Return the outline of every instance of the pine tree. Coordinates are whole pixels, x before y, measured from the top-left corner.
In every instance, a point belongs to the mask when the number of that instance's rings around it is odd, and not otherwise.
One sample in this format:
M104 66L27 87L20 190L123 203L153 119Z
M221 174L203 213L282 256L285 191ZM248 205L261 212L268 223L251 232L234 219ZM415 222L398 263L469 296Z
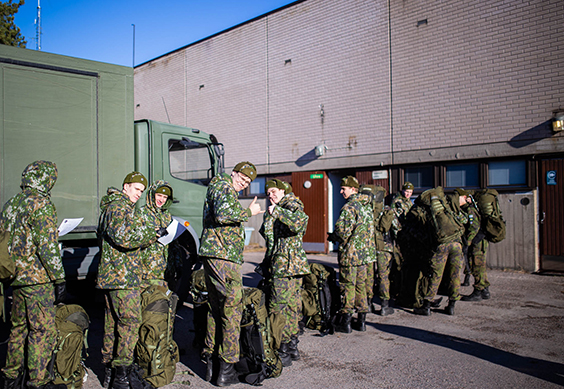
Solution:
M0 44L2 44L25 48L27 43L19 28L14 24L14 16L18 11L19 7L24 4L24 0L19 0L19 2L14 3L10 0L7 2L0 2Z

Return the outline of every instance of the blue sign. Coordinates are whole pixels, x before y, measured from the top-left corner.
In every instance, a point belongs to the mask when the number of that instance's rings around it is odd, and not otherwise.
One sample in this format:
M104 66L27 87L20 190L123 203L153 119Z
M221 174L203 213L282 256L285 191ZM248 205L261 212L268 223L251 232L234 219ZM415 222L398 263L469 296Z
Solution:
M553 170L552 171L548 171L546 175L546 181L547 185L557 185L556 179L557 175L557 171Z

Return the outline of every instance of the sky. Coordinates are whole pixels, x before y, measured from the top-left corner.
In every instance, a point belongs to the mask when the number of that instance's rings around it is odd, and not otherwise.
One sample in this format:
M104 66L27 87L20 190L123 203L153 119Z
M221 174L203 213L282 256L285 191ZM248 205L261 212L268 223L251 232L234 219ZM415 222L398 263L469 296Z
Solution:
M131 66L140 64L187 45L291 3L296 0L140 0L40 0L41 14L41 51L126 66ZM28 49L37 49L36 26L38 0L25 0L15 17L15 22L25 37Z

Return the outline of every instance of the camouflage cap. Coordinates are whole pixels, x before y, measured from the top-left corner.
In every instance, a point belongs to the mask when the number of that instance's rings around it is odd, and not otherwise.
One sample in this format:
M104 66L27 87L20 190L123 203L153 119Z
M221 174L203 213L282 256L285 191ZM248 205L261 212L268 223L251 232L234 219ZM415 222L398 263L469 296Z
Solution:
M285 187L284 182L278 179L270 179L272 180L268 180L265 185L265 192L272 188L277 188L282 190L286 190L286 185Z
M164 194L165 195L169 197L172 197L172 188L167 185L163 185L163 186L158 187L155 192L156 193Z
M147 187L147 180L144 175L139 172L135 171L133 171L126 176L123 182L123 185L127 184L136 183L140 183Z
M256 167L252 164L253 163L246 161L245 161L238 163L233 169L233 171L242 173L248 177L252 180L256 179L257 173Z
M402 189L403 190L414 190L414 186L411 182L407 181L403 184Z
M355 177L351 176L347 176L341 179L341 187L348 187L359 188L359 183L357 179Z

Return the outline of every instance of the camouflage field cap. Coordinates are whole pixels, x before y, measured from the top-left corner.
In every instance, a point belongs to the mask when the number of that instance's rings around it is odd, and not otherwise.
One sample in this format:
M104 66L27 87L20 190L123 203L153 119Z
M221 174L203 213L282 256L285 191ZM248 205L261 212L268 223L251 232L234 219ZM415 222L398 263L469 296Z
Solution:
M403 190L414 190L414 186L411 182L407 181L403 184L402 189Z
M140 183L147 187L147 180L144 175L139 172L133 171L126 176L123 182L123 185L127 184L136 183Z
M257 173L256 167L252 164L253 163L246 161L245 161L238 163L233 169L233 171L242 173L248 177L252 180L256 179Z
M287 188L284 182L278 179L271 179L273 180L268 180L265 185L265 192L272 188L277 188L286 191Z
M348 187L359 188L359 183L357 179L355 177L351 176L347 176L343 178L342 177L340 186L343 187Z

